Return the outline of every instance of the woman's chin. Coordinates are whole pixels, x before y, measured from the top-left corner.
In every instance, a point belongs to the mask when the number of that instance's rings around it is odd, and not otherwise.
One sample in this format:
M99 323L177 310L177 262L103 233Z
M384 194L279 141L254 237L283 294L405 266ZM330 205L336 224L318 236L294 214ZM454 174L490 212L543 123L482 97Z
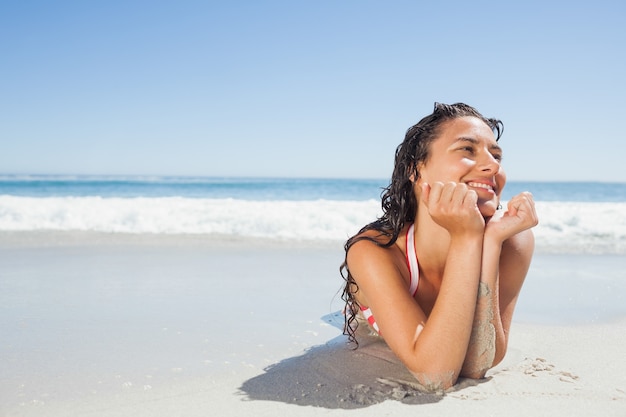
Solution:
M497 211L498 206L497 203L493 202L489 202L479 203L478 206L479 210L483 216L483 217L488 218L490 218L494 216Z

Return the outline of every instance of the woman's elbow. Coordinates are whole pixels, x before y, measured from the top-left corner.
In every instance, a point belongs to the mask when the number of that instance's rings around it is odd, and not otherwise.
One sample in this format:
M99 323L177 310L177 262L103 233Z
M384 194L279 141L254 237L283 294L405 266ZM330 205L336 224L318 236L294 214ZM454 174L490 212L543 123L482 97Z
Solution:
M460 376L465 378L476 379L483 379L488 371L497 365L503 360L504 356L504 352L498 355L499 351L490 361L475 361L472 363L465 363L461 371Z
M496 365L493 355L490 359L480 358L470 361L466 361L461 369L460 376L471 379L483 379L488 371L494 366Z
M490 368L486 368L482 367L484 368L470 369L464 370L461 372L461 376L465 378L474 379L483 379Z
M502 361L506 352L506 343L498 343L496 347L492 345L489 349L485 349L480 355L472 355L467 357L461 369L460 376L472 379L483 379L488 371Z
M459 375L458 371L451 370L447 371L418 371L410 370L412 375L414 376L422 390L426 392L433 392L444 391L452 387L457 381Z

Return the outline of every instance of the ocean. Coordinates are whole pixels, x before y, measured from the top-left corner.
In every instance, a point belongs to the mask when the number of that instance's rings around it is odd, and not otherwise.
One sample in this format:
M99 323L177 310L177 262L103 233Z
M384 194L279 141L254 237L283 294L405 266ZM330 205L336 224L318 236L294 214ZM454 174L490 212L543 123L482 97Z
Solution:
M87 231L111 233L154 234L193 234L306 241L343 241L380 215L380 195L388 180L381 179L306 179L260 178L157 177L63 176L30 176L0 175L0 232L43 231ZM540 222L535 231L538 251L546 253L577 253L626 254L626 183L562 182L508 182L503 195L503 201L524 190L532 192L536 201Z

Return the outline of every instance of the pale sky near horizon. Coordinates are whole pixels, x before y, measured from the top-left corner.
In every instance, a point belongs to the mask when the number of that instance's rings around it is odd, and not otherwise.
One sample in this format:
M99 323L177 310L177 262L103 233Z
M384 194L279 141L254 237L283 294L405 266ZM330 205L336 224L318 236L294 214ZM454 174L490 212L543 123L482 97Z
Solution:
M388 178L392 171L393 155L407 128L432 111L433 102L465 102L504 122L504 165L510 180L626 181L626 134L622 126L626 110L626 1L427 2L413 1L234 1L230 2L180 1L25 1L0 4L0 174L188 175L222 176Z

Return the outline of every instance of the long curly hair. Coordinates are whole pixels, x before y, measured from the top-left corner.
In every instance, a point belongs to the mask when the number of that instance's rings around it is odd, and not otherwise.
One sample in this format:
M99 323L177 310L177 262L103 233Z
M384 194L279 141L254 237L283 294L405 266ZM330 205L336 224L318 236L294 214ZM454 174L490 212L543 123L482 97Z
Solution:
M348 251L357 241L368 240L381 247L388 248L393 245L406 225L415 221L418 204L413 190L414 184L420 177L419 166L429 160L431 143L439 136L442 125L447 121L462 117L471 116L478 118L487 124L493 130L497 142L503 133L503 123L497 119L484 117L475 108L463 103L449 104L435 103L433 113L423 118L416 124L408 129L404 140L397 148L395 154L395 165L390 183L381 193L382 216L364 227L355 235L348 239L344 246L345 252L345 258L340 268L340 272L345 282L341 298L345 303L345 311L344 334L358 347L356 332L358 325L357 316L360 306L355 296L359 289L358 285L351 273L347 261ZM365 235L366 231L377 231L377 236Z

